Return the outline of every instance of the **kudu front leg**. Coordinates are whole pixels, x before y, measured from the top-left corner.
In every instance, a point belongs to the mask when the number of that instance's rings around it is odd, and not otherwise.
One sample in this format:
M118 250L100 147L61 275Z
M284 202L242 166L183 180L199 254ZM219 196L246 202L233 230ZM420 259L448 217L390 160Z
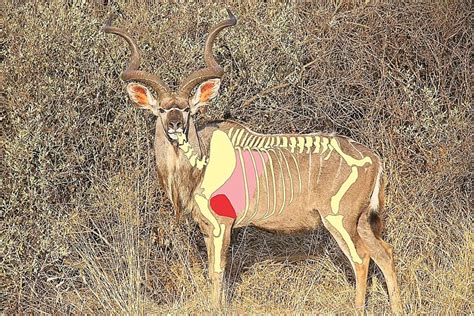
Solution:
M227 259L227 251L230 244L232 224L233 224L233 220L226 218L220 223L220 234L217 236L210 234L205 238L208 256L209 277L211 282L211 300L213 309L220 310L225 304L225 291L224 276Z

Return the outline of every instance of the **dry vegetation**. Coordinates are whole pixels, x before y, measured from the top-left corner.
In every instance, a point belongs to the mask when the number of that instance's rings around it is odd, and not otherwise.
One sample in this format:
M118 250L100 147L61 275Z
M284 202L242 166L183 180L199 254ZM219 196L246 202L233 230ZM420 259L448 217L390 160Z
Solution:
M170 206L157 186L152 148L154 118L131 107L119 77L129 53L125 43L113 36L107 36L99 31L111 7L97 5L35 4L15 1L4 8L5 37L1 40L2 80L2 143L1 280L0 309L7 313L194 313L209 312L206 253L201 235L191 219L176 224ZM210 106L207 113L216 120L229 116L245 123L258 132L310 132L318 130L335 131L369 145L384 157L388 177L385 238L394 245L402 296L406 313L473 313L472 275L474 239L470 209L472 184L472 106L472 8L468 1L445 1L435 4L403 4L347 5L302 3L289 5L269 4L232 6L240 22L218 39L215 53L227 70L219 100ZM304 236L282 237L247 228L236 231L229 255L233 258L228 275L228 312L353 313L354 281L349 263L326 232L322 228ZM222 5L187 5L129 4L120 2L111 6L123 15L115 23L129 30L138 39L144 58L143 68L154 71L172 85L202 64L203 39L209 27L226 16ZM390 311L384 280L378 268L370 266L367 311L374 313Z

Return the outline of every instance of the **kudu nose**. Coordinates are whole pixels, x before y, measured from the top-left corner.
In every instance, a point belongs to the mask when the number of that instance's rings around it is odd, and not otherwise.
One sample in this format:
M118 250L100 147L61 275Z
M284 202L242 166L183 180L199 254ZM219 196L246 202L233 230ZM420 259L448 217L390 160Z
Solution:
M183 127L182 126L182 125L181 121L170 121L168 125L169 129L176 130Z

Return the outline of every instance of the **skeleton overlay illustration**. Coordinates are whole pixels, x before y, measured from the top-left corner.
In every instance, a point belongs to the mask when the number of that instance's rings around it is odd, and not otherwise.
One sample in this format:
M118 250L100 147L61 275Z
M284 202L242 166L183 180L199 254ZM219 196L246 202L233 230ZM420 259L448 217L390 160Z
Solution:
M349 235L342 224L344 216L339 214L339 207L341 199L358 177L358 168L372 163L370 156L359 159L353 158L342 151L336 138L306 135L294 137L278 136L256 136L243 129L235 129L231 128L227 134L218 130L213 133L210 145L210 157L198 157L186 139L185 134L178 134L178 140L179 148L184 152L192 166L201 169L205 168L204 178L200 187L202 192L195 195L195 199L203 215L212 223L214 236L219 239L223 233L221 228L214 214L227 217L236 218L238 224L246 220L259 220L255 216L258 210L258 206L253 212L249 212L250 201L256 196L257 202L260 188L259 179L263 172L268 196L266 211L261 219L265 219L276 213L282 214L286 206L290 205L295 195L303 193L301 176L297 160L294 156L299 154L324 156L323 160L328 160L334 150L351 169L350 175L331 199L331 207L333 214L326 216L326 220L338 230L349 248L352 260L357 263L362 262ZM277 208L276 199L276 192L273 193L273 203L270 202L271 190L275 191L275 178L274 171L276 167L282 172L286 171L292 180L288 184L282 183L284 197L281 206ZM296 166L297 174L293 176L288 161L282 153L283 149L291 155ZM221 270L219 256L215 256L215 270ZM277 152L277 162L273 162L269 151ZM289 186L290 197L286 197L285 185ZM214 247L219 248L219 240Z

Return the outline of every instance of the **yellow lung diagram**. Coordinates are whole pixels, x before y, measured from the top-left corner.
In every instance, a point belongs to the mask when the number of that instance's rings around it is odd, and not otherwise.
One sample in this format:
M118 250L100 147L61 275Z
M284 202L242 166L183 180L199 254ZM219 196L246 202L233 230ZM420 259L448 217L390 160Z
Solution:
M249 207L250 199L255 196L257 202L261 185L267 191L267 210L260 220L264 220L276 214L280 215L287 206L292 202L294 194L302 192L303 188L298 160L294 155L310 155L317 154L325 160L329 159L333 152L337 153L351 169L350 174L330 200L332 214L323 218L338 231L347 245L353 262L358 263L362 262L348 233L344 227L344 216L339 213L340 202L346 193L358 178L359 168L372 164L370 157L365 157L357 159L343 152L337 138L318 135L288 136L276 136L256 135L243 128L231 129L227 132L217 130L213 132L210 144L209 158L205 157L199 157L188 142L184 134L178 134L178 144L192 166L204 170L203 181L194 198L202 214L213 227L215 253L220 253L224 231L223 225L219 224L218 216L234 218L239 223L245 220L249 220L255 216L257 210L250 212ZM290 179L289 185L282 181L283 192L276 191L275 167L281 172L287 172ZM220 255L215 255L214 271L221 271L220 262ZM282 196L283 203L277 207L276 196L279 192ZM290 192L289 197L286 196L286 191Z
M219 188L232 174L235 168L236 160L234 149L231 142L226 133L218 130L213 133L213 135L211 139L209 160L201 186L204 195L209 199L211 194Z

